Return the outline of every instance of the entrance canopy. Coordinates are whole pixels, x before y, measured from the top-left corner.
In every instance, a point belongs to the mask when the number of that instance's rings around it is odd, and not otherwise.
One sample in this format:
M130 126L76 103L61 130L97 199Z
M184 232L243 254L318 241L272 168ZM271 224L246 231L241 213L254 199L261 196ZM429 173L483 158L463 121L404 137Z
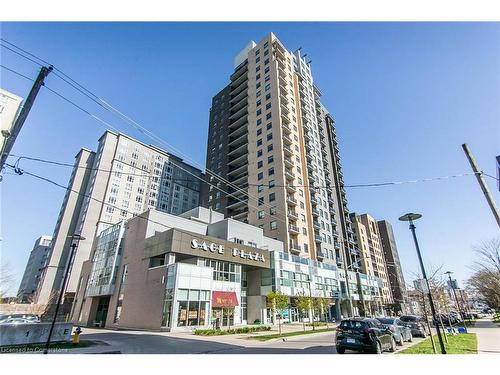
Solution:
M238 306L238 302L237 297L235 292L213 291L212 294L212 307L223 307L225 308Z

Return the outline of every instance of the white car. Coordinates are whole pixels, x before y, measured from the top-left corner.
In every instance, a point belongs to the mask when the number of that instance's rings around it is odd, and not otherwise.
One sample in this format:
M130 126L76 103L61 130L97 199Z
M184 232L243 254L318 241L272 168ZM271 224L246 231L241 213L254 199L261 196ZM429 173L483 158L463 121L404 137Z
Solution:
M13 325L24 324L32 324L37 323L37 321L23 318L9 318L1 321L0 320L0 324L4 325L5 324Z

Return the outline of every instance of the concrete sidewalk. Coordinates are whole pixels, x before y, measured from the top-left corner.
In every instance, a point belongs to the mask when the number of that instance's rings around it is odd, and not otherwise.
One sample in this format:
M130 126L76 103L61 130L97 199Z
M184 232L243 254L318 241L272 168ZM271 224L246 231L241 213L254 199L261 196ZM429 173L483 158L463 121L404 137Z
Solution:
M478 354L500 354L500 327L490 319L481 319L476 321L474 327L467 328L469 333L474 333L477 335L478 345Z

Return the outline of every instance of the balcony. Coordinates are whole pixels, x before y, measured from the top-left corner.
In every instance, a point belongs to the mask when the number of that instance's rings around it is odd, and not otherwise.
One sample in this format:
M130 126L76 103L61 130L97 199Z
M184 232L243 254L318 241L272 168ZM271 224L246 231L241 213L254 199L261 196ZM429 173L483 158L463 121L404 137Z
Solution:
M286 167L289 168L293 168L294 166L293 162L292 162L291 158L286 155L285 154L284 162Z
M336 210L332 207L330 207L329 210L330 214L332 215L336 214Z
M350 253L353 255L359 256L360 254L359 250L356 248L352 247L351 249L350 247Z
M286 145L283 145L283 150L285 155L292 156L293 154L293 153L290 147Z
M331 216L331 224L335 226L339 223L335 220L334 216Z
M295 177L295 176L292 170L287 168L286 170L285 168L285 176L289 179L293 180Z
M295 193L297 190L297 189L294 185L288 184L286 186L287 191L291 193Z
M289 224L289 232L293 234L298 234L300 233L299 228L295 225Z
M319 217L320 213L318 212L320 211L315 208L313 208L312 211L312 215L315 217Z
M321 228L320 224L318 223L320 222L314 221L313 222L313 228L316 230L320 230Z
M290 124L283 124L285 123L282 124L284 135L285 133L289 135L292 131L289 125Z
M316 235L314 236L315 242L323 242L323 240L322 236L318 235Z
M291 244L289 247L290 252L297 254L300 254L301 250L301 246L297 244Z
M318 205L319 202L318 202L317 198L313 195L312 194L310 200L313 205Z
M316 253L316 257L319 259L324 259L325 255L325 254L322 250L318 249Z
M341 248L341 246L340 242L336 241L334 241L334 245L335 249L340 250Z
M296 206L297 204L297 200L294 198L290 196L287 196L287 200L286 200L288 204L292 206Z
M286 144L291 145L292 143L292 139L287 135L283 133L282 140L283 138L284 144Z
M334 204L334 200L332 196L330 195L328 195L328 202L333 205Z
M336 259L337 265L341 266L343 265L343 261L341 257L337 256Z
M287 213L288 211L288 216L290 219L295 221L298 220L298 213L294 210L288 210Z

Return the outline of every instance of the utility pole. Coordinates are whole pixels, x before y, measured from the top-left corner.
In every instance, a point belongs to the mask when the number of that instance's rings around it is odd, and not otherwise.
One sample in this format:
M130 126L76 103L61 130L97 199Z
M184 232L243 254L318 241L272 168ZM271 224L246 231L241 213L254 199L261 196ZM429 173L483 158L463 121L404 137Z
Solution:
M484 194L489 205L497 222L497 224L500 228L500 215L499 211L491 194L482 176L482 171L480 171L478 166L470 150L466 144L462 144L462 147L467 157L478 182L483 193Z
M44 84L44 80L47 76L54 68L50 65L47 67L43 66L40 71L20 112L12 127L11 133L6 140L4 149L0 158L0 172L3 168L6 160L12 149L18 135L28 115L36 97L40 89Z

